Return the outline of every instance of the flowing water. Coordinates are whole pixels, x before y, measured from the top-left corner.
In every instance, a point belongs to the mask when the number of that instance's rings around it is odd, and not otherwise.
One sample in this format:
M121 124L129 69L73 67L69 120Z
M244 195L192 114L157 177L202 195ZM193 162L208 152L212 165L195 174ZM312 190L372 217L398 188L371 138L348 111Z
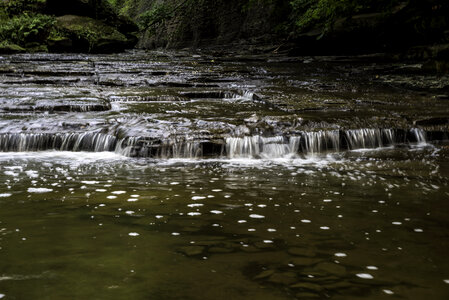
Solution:
M390 79L401 74L379 74L379 65L360 61L344 61L332 58L291 60L283 58L226 57L178 52L131 52L117 55L16 55L0 57L0 299L391 299L447 299L449 295L449 171L448 124L449 106L438 88L412 89L391 84Z

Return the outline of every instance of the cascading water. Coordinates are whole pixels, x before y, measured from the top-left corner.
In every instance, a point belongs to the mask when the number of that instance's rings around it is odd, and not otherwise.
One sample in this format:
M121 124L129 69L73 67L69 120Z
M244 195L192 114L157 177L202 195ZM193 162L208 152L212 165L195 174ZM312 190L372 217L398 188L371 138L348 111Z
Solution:
M228 158L260 158L267 159L291 157L301 154L308 156L316 156L328 152L338 152L342 150L349 150L384 147L407 141L393 129L358 129L342 131L337 130L310 132L302 132L293 136L280 136L264 137L259 135L238 137L229 137L224 140L224 148L218 145L209 155L218 157L225 153ZM119 139L113 135L95 132L86 132L84 133L58 133L54 134L46 133L16 133L0 134L0 152L19 152L53 150L64 151L87 151L92 152L113 151L127 157L182 158L203 158L203 142L187 137L161 140L157 139L151 139L140 136L134 137L130 136ZM427 143L425 130L414 128L409 131L408 137L410 141L423 145Z

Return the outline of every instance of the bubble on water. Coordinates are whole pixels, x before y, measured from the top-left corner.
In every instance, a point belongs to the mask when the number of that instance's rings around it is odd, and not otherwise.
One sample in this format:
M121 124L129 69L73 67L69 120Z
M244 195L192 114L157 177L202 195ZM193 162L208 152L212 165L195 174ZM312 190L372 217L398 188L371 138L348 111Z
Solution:
M252 214L248 217L258 219L265 218L265 216L257 214Z
M201 207L205 205L201 203L195 203L193 204L188 204L187 206L192 208L195 207Z
M116 196L111 195L106 197L108 199L115 199L118 197Z
M53 190L54 189L44 188L28 188L27 192L28 191L30 193L43 193L52 192Z
M12 194L10 193L1 193L0 196L0 198L4 198L12 196Z
M135 198L134 198L130 198L126 200L129 202L135 202L139 200Z
M131 232L127 234L130 236L139 236L140 234L136 232Z
M174 236L178 236L181 234L177 232L172 232L171 235Z
M366 273L360 273L356 274L356 276L362 279L371 279L375 278L370 274Z
M348 255L345 253L335 253L334 256L339 257L345 257Z
M223 190L219 189L212 189L212 192L220 192Z
M392 222L393 225L402 225L402 222L394 221L396 222Z
M392 295L394 294L394 292L390 290L386 289L382 290L385 294Z
M331 228L327 226L321 226L320 229L324 230L328 230Z
M94 191L99 192L105 192L108 190L104 189L97 189Z
M81 183L89 185L99 184L101 182L97 181L81 181Z
M378 270L378 267L374 266L366 266L366 269L373 270Z
M198 200L206 199L206 197L202 196L193 196L191 199L195 201Z
M199 212L190 212L188 213L187 214L187 215L192 216L198 216L202 214Z
M127 192L125 191L114 191L110 193L114 194L119 195L121 194L125 194Z
M140 197L140 195L134 194L135 195L131 195L131 197L136 198Z
M266 230L269 232L276 232L277 230L273 228L270 228Z
M156 215L155 218L160 219L164 217L165 216L160 215Z
M273 243L273 241L271 240L263 240L263 243L268 243L266 244Z
M332 202L332 200L330 199L324 199L323 202L329 203L327 202Z
M131 215L135 213L136 212L130 210L125 212L125 213L129 215Z
M306 219L302 219L301 222L304 223L311 223L311 220Z
M213 214L221 214L224 212L217 210L216 210L209 211Z
M171 182L170 185L178 185L181 183L177 182Z
M245 223L248 221L244 220L238 220L238 223L242 224L240 223Z
M420 233L423 232L423 229L417 228L416 229L415 227L414 232Z

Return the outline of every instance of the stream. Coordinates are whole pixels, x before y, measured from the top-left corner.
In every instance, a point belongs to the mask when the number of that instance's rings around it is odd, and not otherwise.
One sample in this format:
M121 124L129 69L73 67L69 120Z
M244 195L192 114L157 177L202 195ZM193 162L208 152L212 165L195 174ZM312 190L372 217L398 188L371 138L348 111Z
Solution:
M69 54L25 54L0 56L0 299L261 299L447 299L449 295L449 117L448 76L418 75L415 65L376 63L371 59L343 57L297 58L227 55L208 53L131 51L126 53L105 55Z

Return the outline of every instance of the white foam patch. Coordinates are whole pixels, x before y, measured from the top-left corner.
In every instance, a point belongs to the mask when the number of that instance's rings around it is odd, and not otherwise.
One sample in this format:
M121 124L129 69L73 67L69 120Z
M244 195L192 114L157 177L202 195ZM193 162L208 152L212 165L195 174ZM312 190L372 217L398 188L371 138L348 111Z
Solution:
M193 196L191 199L195 201L198 200L206 199L206 197L202 196Z
M366 273L360 273L356 274L356 276L362 279L371 279L375 278L370 274Z
M258 219L266 218L265 217L265 216L257 214L252 214L248 216L251 218Z
M44 188L28 188L27 192L28 191L30 193L46 193L54 191L52 190L54 189Z
M112 191L111 193L117 195L124 194L127 192L125 191Z
M101 182L97 181L81 181L81 183L89 185L99 184Z
M0 196L0 198L4 198L12 196L12 194L10 193L1 193Z
M134 236L133 237L141 235L139 233L135 232L131 232L127 234L130 236Z

